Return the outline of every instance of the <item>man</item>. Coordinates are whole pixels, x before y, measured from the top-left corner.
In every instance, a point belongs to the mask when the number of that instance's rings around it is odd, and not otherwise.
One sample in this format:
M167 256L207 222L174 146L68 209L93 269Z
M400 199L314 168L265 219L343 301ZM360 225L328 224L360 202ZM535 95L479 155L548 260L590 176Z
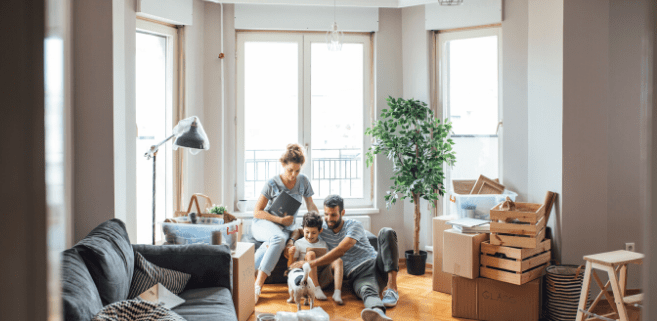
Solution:
M397 290L398 254L397 237L395 231L390 228L382 228L378 235L378 251L372 247L360 222L349 219L342 219L345 213L343 199L337 195L330 195L325 198L324 205L324 220L323 229L320 236L329 246L330 251L321 257L307 261L312 268L326 265L339 258L343 260L344 270L357 296L363 300L365 307L360 314L364 321L374 321L393 320L385 314L386 308L393 307L397 304L399 296ZM384 284L383 299L379 298L379 290ZM291 267L301 266L304 261L295 262ZM291 247L288 251L295 249Z

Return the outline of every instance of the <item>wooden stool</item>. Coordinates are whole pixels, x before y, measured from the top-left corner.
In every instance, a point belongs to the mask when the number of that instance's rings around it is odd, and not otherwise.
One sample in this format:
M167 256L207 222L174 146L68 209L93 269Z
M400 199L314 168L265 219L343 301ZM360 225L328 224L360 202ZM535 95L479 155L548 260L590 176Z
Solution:
M577 315L576 321L593 320L613 320L628 321L627 311L625 305L640 303L643 299L643 293L625 297L627 279L627 265L632 263L641 264L645 255L639 253L622 250L616 251L584 256L584 260L586 260L586 267ZM600 316L596 315L591 312L600 301L604 295L614 312ZM591 283L592 277L602 290L597 296L587 311L586 307L587 298ZM597 269L608 272L609 280L604 286L594 270ZM613 299L608 296L607 289L611 285L613 293ZM616 277L619 272L620 278ZM585 318L590 315L592 318ZM613 319L610 317L618 317Z

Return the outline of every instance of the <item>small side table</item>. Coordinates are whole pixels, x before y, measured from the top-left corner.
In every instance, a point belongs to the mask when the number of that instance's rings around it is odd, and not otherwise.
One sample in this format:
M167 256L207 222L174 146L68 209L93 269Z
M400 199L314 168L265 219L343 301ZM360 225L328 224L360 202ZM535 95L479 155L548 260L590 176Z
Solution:
M609 303L614 312L603 316L606 320L613 320L628 321L628 315L625 305L640 303L643 299L643 294L638 294L630 296L625 296L627 280L627 264L642 264L644 255L639 253L621 250L616 251L584 256L586 263L586 267L576 320L577 321L588 320L587 316L598 317L591 312L602 298L603 295ZM597 296L590 307L586 309L587 298L591 282L592 277L602 290ZM607 272L609 280L604 286L593 269L597 269ZM607 293L607 289L611 284L613 297L609 297ZM621 277L616 277L618 273Z
M246 321L255 310L254 274L255 274L254 260L255 244L247 242L237 242L236 249L232 255L233 265L233 292L232 296L237 316L239 321Z

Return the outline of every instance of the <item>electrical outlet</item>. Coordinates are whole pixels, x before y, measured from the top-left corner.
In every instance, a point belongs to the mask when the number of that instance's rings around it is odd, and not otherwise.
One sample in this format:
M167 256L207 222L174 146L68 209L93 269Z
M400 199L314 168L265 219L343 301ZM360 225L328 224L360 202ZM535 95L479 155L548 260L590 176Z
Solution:
M626 243L625 245L625 249L628 251L634 252L635 250L635 243Z

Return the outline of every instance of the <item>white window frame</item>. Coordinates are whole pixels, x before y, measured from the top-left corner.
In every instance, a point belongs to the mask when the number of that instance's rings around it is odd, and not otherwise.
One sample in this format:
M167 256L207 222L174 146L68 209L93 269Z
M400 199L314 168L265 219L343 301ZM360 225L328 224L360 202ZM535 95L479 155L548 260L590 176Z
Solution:
M446 69L448 65L447 62L448 57L442 53L445 47L445 42L454 40L493 36L497 36L498 44L498 123L501 123L503 118L502 93L502 85L503 81L502 68L502 31L501 27L488 27L466 30L442 32L436 33L436 55L434 58L436 62L436 75L438 86L438 107L443 114L443 119L450 118L451 114L447 103L449 91L447 80L448 73ZM503 133L502 126L498 126L498 170L500 182L502 182L503 170ZM445 201L441 197L441 204L438 205L444 215L448 213L449 200ZM445 165L445 179L449 182L451 179L451 170Z
M166 38L167 61L166 80L166 112L167 114L165 127L167 135L171 133L175 124L178 122L179 98L179 93L176 87L179 82L178 76L179 56L178 50L179 46L178 31L175 27L155 22L137 18L136 23L136 32L161 36ZM174 189L177 184L175 178L178 170L176 152L172 150L172 144L168 143L160 147L165 149L169 158L158 157L158 163L165 162L165 167L166 177L157 177L158 180L165 179L165 191L157 190L157 195L164 195L165 203L165 219L173 216L176 200L174 197ZM158 220L156 227L156 242L162 241L161 225L161 221ZM146 161L143 155L146 151L141 152L140 154L138 150L137 158L142 158ZM135 211L135 215L145 215Z
M301 171L311 179L311 170L312 151L311 142L311 88L310 84L311 72L311 57L310 53L311 43L319 42L326 43L326 39L324 33L298 32L266 32L238 31L236 49L237 71L237 89L236 154L235 202L244 198L244 167L245 145L244 67L244 43L250 41L275 42L297 42L299 62L298 68L299 78L299 133L298 142L306 148L306 164ZM344 38L344 43L363 43L363 130L371 126L372 94L372 67L373 63L372 50L372 40L369 34L345 33ZM345 198L345 208L356 209L372 209L375 205L372 169L365 166L365 154L363 157L363 198ZM371 140L363 132L363 154L367 152L371 144ZM252 212L256 200L248 200L246 204L246 212ZM322 212L323 198L313 197L315 203ZM305 206L300 209L300 213L305 212ZM368 211L369 215L378 211ZM282 146L289 142L281 142Z

